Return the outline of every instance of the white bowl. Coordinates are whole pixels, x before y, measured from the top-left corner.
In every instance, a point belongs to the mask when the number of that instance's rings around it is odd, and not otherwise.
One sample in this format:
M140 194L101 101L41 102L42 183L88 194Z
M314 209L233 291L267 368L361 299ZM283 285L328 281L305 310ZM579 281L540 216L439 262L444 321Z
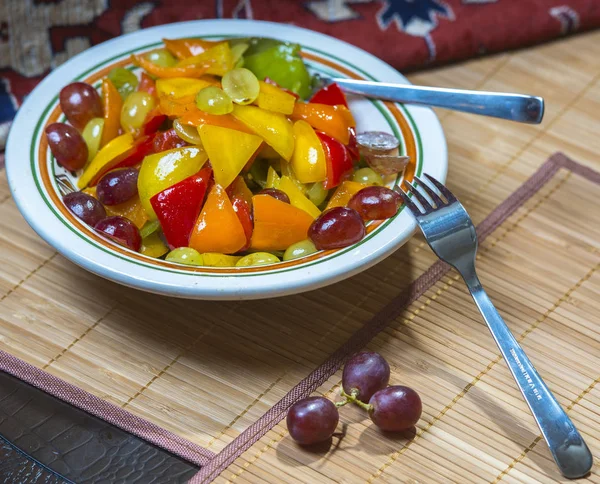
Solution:
M127 59L131 53L143 52L157 47L163 38L265 36L299 43L310 69L341 77L352 77L388 82L409 83L404 77L384 62L358 48L325 35L289 25L246 20L202 20L154 27L120 37L89 49L65 63L43 80L29 96L18 112L10 133L6 153L7 174L12 194L24 218L42 238L70 260L93 273L128 286L151 292L187 298L210 299L248 299L273 297L315 289L344 279L368 268L392 253L409 239L417 227L413 219L405 209L391 219L375 225L361 242L340 250L321 252L303 259L254 268L210 268L185 266L143 256L101 238L71 214L61 202L59 180L72 177L52 161L43 132L44 125L60 117L58 94L62 87L76 80L86 80L93 83L114 64ZM435 114L427 108L399 105L352 97L349 105L356 118L358 131L379 130L394 133L401 138L401 148L413 159L405 176L411 178L411 172L428 173L443 182L447 172L447 151L443 132Z

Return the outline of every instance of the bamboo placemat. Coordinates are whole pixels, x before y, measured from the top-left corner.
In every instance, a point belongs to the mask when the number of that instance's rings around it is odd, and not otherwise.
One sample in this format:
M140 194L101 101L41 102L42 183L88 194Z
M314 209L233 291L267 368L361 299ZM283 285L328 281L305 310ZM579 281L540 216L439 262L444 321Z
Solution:
M17 368L32 382L44 376L57 392L67 389L56 377L73 385L68 392L88 391L107 404L81 393L79 403L97 410L99 401L110 412L106 417L158 444L164 445L204 466L198 476L220 480L290 482L363 481L442 482L553 481L559 478L534 424L467 293L455 274L446 274L404 310L396 298L405 290L437 260L418 236L384 262L358 276L319 291L267 301L224 303L173 300L124 288L90 275L54 253L25 225L10 198L4 174L0 177L0 349L32 365ZM600 282L595 272L600 262L600 214L588 208L596 204L598 186L562 168L545 185L497 227L489 219L478 262L482 280L513 331L521 335L527 352L583 433L595 455L600 451L600 395L598 391L600 344L597 294ZM451 150L449 185L478 223L537 169L548 154L561 147L582 161L596 167L598 117L600 34L593 33L542 47L413 76L413 82L462 87L533 92L545 96L549 107L542 127L519 126L457 114L441 114ZM331 363L311 381L317 392L335 398L341 373L332 373L340 359L327 360L375 315L375 323L394 320L370 342L370 348L382 352L392 365L392 381L415 387L424 399L424 413L413 439L382 437L357 409L345 407L341 413L345 437L330 450L309 454L293 444L286 431L276 415L253 437L254 424L284 397L289 401L312 388L309 382L290 396L289 392L325 360ZM4 355L5 367L18 364ZM247 446L251 447L230 463Z

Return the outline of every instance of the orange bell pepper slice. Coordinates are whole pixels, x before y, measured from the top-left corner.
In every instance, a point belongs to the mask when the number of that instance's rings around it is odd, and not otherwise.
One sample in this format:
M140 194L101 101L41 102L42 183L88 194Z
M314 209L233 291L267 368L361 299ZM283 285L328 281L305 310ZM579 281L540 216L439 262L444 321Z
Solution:
M348 203L354 194L355 194L362 189L367 187L367 185L360 183L347 180L342 182L336 190L330 200L325 210L336 207L345 207Z
M160 112L166 115L171 119L184 116L185 115L199 111L194 101L184 103L180 103L166 97L162 96L159 99L159 104Z
M149 219L140 201L139 195L128 201L117 205L109 206L105 206L106 211L108 216L122 216L131 220L140 230Z
M185 38L183 39L162 39L165 45L166 49L179 59L183 59L198 55L220 43L225 41L209 41L201 39L191 38Z
M102 81L102 100L104 116L104 126L101 138L100 148L104 146L110 141L118 136L120 127L120 115L123 102L121 96L111 80L105 77Z
M195 111L191 110L180 118L180 123L188 125L198 127L206 124L216 126L218 126L235 130L250 134L254 134L254 132L244 124L229 114L221 115L213 115L197 109Z
M246 235L243 227L224 188L215 183L208 196L201 213L191 234L189 246L201 253L212 252L231 254L238 252L246 245Z
M120 204L111 206L105 205L105 209L108 216L122 216L127 218L133 222L140 230L148 220L146 213L141 204L139 197L137 195L128 201ZM97 190L95 186L86 188L81 191L97 199Z
M312 217L305 211L267 195L257 195L253 197L254 227L250 247L255 250L267 251L287 249L292 244L306 239L308 230L313 221Z
M145 92L152 95L156 94L156 88L155 81L146 73L142 71L138 87L138 91Z
M160 78L169 78L180 77L199 78L204 74L211 65L211 63L193 64L183 66L163 67L155 64L143 56L140 56L132 54L130 58L132 63L144 69L150 74Z
M343 106L332 106L323 104L311 103L296 103L291 118L295 120L303 120L309 123L315 129L323 132L336 139L346 145L350 142L350 133L349 129L355 125L352 115L348 109Z

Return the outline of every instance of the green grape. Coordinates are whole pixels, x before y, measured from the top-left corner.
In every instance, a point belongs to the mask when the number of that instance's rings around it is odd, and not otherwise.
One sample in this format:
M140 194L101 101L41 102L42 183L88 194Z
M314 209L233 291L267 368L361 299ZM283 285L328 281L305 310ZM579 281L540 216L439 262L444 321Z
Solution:
M356 182L368 185L372 185L383 186L384 184L383 179L380 175L370 168L361 168L354 173L353 177L353 181Z
M218 87L210 86L200 90L196 96L196 105L200 110L210 114L219 115L227 114L233 111L233 105L232 100L228 94Z
M166 49L158 49L147 54L146 53L146 58L156 65L163 67L171 67L177 64L177 59Z
M250 70L243 68L236 68L227 72L222 79L222 85L223 89L233 101L238 104L245 105L250 104L256 100L259 94L260 86L257 78Z
M177 133L180 138L189 143L198 146L202 145L201 139L197 130L194 126L183 124L178 118L173 121L173 127Z
M155 106L155 100L153 96L145 92L136 91L131 93L125 100L122 107L120 118L121 126L125 132L141 128L148 114Z
M306 193L307 197L317 206L321 205L325 200L327 198L328 192L324 187L322 182L314 182L308 189Z
M104 125L104 118L92 118L86 125L82 133L83 138L87 146L88 150L88 162L92 160L96 155L99 149Z
M166 257L166 261L174 262L182 264L196 266L200 266L204 265L203 257L199 252L192 248L186 247L181 247L173 250L168 253Z
M155 221L150 221L146 222L142 228L140 230L140 234L142 238L145 238L157 231L161 226L159 221L157 220L153 220Z
M245 52L249 47L250 46L246 43L238 43L238 44L231 46L231 52L233 60L233 63L235 67L242 67L237 65L240 62L244 63L243 62L243 55Z
M317 250L314 244L309 238L291 245L287 248L283 256L283 260L286 261L299 258L304 257L317 252Z
M253 266L266 265L275 263L280 262L279 258L272 254L267 252L256 252L243 257L236 263L236 267L246 267Z
M139 82L136 76L130 70L120 67L118 67L111 70L107 76L112 82L124 100L131 92L135 91L137 87Z

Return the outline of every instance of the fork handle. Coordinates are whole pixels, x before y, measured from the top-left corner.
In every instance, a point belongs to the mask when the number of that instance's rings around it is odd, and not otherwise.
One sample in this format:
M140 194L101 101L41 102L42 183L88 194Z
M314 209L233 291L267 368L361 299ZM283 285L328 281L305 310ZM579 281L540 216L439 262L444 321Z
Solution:
M547 443L554 459L563 475L568 478L581 478L589 472L593 464L593 457L585 442L570 419L562 408L546 385L496 309L482 286L473 268L461 273L475 302L488 326Z
M539 124L542 120L544 112L544 99L534 96L508 93L476 91L386 83L336 78L332 80L348 93L360 94L374 98L391 101L431 106L532 124Z

